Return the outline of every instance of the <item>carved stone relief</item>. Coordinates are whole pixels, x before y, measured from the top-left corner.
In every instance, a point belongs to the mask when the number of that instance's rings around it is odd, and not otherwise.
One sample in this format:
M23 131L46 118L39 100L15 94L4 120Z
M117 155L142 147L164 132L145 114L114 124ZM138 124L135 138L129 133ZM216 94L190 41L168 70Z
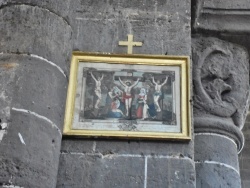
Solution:
M227 122L236 126L240 129L243 127L248 107L249 89L249 73L248 68L249 60L247 51L243 48L234 44L230 43L214 38L204 38L201 37L193 39L192 49L193 53L193 74L194 96L194 117L207 117L212 120L223 118Z

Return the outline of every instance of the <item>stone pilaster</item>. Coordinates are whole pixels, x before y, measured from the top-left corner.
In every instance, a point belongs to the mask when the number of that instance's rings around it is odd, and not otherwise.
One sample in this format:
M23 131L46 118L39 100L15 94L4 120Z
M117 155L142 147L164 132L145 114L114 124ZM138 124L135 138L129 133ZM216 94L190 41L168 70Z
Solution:
M67 77L69 69L70 56L72 51L72 29L66 16L66 12L69 16L69 5L70 1L63 1L56 0L47 2L41 1L6 1L0 2L0 107L0 117L1 121L0 138L0 185L5 185L21 187L47 187L51 188L56 186L58 166L62 133L65 100L66 96L66 90L68 81Z
M235 188L241 187L238 159L238 153L242 148L244 144L244 138L241 130L244 124L248 107L249 87L249 77L248 64L249 60L247 51L243 48L237 45L214 38L194 37L192 44L193 56L193 74L194 96L194 121L195 143L196 181L196 187L230 187Z

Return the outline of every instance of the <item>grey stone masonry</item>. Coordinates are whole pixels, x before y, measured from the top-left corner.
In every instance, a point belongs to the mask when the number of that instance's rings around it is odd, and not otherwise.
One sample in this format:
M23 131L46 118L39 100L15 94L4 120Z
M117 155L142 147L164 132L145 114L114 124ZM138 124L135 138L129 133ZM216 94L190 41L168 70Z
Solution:
M152 188L157 187L172 187L177 188L182 187L191 188L195 187L195 175L193 159L182 155L183 154L173 155L142 154L142 148L136 153L130 155L128 151L119 153L120 152L113 153L109 151L101 153L97 151L96 142L90 145L88 141L84 141L75 140L76 146L75 148L69 146L65 147L65 144L63 144L60 160L57 188L69 187L76 188L80 186L86 188L93 188L112 187L116 188L139 187L148 187ZM73 143L73 140L67 142ZM81 148L77 147L81 144ZM131 147L136 145L132 144ZM151 151L153 154L154 150Z
M179 188L184 187L195 188L195 167L193 159L194 145L193 139L189 142L167 141L133 140L77 138L68 138L64 137L62 141L61 153L58 175L57 187L87 187L100 188L104 187L117 188L131 188L138 187L142 188L167 187ZM191 2L187 0L172 0L168 1L162 0L128 0L112 1L96 0L92 1L80 0L76 6L76 17L73 28L74 32L74 50L90 52L95 52L123 54L127 54L127 48L118 45L118 42L127 40L127 35L130 34L134 35L134 41L143 42L142 47L133 47L133 54L184 55L191 56L191 16L190 12L191 6Z
M236 143L228 138L224 136L217 134L211 134L200 133L195 135L195 154L196 176L197 180L196 181L196 188L211 187L218 187L237 188L241 186L239 167L237 149Z
M225 126L223 125L228 117L228 110L225 110L223 106L219 108L222 114L215 118L214 114L211 116L211 111L208 113L211 117L207 120L220 118L222 123L214 121L214 125L208 123L204 126L200 120L198 124L195 123L195 132L200 132L195 137L198 142L198 139L201 143L195 142L195 161L200 148L206 146L206 150L210 151L220 146L220 150L215 149L213 158L211 155L203 156L203 161L208 160L212 157L216 163L221 166L220 169L220 173L213 177L213 181L218 183L226 187L241 187L246 188L250 186L249 176L250 172L247 166L249 153L249 121L247 120L244 128L242 129L245 120L248 104L240 102L237 106L242 109L237 109L239 115L234 114L231 118L234 121L232 125L229 121ZM195 39L198 35L205 36L211 36L215 38L219 38L226 41L246 47L241 50L234 49L230 43L223 46L224 52L231 48L232 53L237 57L232 64L238 69L246 70L243 72L233 71L235 76L230 77L238 77L241 81L235 81L231 90L232 91L221 93L225 105L229 101L225 95L230 95L231 92L236 93L242 97L246 97L245 101L249 100L247 97L249 91L245 84L249 84L249 77L242 78L243 75L249 75L249 58L246 58L245 65L240 63L243 57L247 57L241 52L245 53L250 51L249 40L250 25L249 22L249 1L247 0L232 1L214 0L203 0L205 1L192 0L192 30ZM209 171L213 172L217 166L211 162L208 164L204 165L204 163L196 164L197 180L197 187L207 186L211 186L208 182L212 182L211 178L207 178L209 173L204 173ZM233 147L227 147L227 153L224 149L227 146L232 142L237 145L239 155L239 159L233 154ZM225 135L225 139L219 143L217 142L219 135L221 140ZM202 133L202 132L208 135L201 141ZM200 41L200 47L204 49L205 44ZM229 174L230 178L222 175L226 173ZM242 101L238 99L235 94L234 98L238 101ZM230 83L229 78L225 83ZM210 141L207 140L210 133ZM207 144L205 146L199 146L205 143ZM246 138L244 139L242 132L243 132ZM205 116L200 114L197 117ZM224 69L222 65L220 69ZM210 58L209 57L207 61L208 63ZM206 143L209 141L210 145ZM218 152L221 150L225 152ZM233 102L232 104L237 104Z
M229 32L237 34L250 33L249 15L249 11L250 5L249 0L237 0L239 1L231 0L227 1L221 0L193 0L193 5L194 3L195 8L192 13L193 15L193 29L200 32L209 33L206 31L212 32L216 31L217 32Z
M70 1L63 2L59 1L7 1L0 1L0 92L0 124L0 186L7 187L23 187L27 188L46 187L51 188L56 186L63 123L64 109L68 79L69 63L72 50L72 29L66 16L66 12L70 15L69 7L66 3Z
M196 187L224 187L235 188L241 187L241 180L239 170L238 156L237 153L244 147L244 138L241 130L243 127L248 109L249 87L249 77L248 64L249 62L248 53L246 49L237 45L211 37L205 37L195 36L192 43L193 59L193 73L194 95L194 113L195 153L194 157L196 165Z
M242 184L242 188L246 188L250 187L250 181L249 177L250 171L250 144L249 146L250 140L250 120L249 113L246 120L246 123L243 129L243 131L245 138L245 145L242 151L239 155L239 162L240 172Z
M230 1L216 0L206 0L202 1L196 0L192 0L192 33L196 35L211 36L246 47L244 51L250 52L249 37L250 28L249 19L249 0ZM241 133L236 133L241 130L236 131L233 137L233 139L241 150L239 153L239 163L242 187L246 188L250 187L250 183L249 179L250 171L248 167L249 152L250 150L249 145L249 116L246 121L245 125L242 131L245 137L245 142L242 136L238 137ZM243 84L249 83L246 77L245 79L238 83L238 87L241 91L237 91L240 95L244 96L245 94L240 88ZM223 128L224 132L218 131L223 135L227 134L231 139L233 135L229 136L227 131L232 132L232 129L227 126ZM247 65L244 69L249 70L249 59L247 59ZM234 63L236 67L239 66L237 59ZM244 148L239 147L239 143L243 144ZM240 104L247 109L248 105ZM241 129L244 123L244 116L243 121L240 128ZM200 176L197 176L198 183ZM234 181L239 183L238 187L240 187L239 181ZM231 184L229 186L235 186L237 185ZM245 91L249 91L249 89L245 89ZM221 112L225 112L225 111L221 109ZM239 77L242 75L238 73ZM238 177L237 173L235 177ZM215 132L213 128L213 132ZM238 135L237 138L235 136Z
M118 46L118 41L122 41L127 40L127 34L134 34L134 41L138 41L143 42L143 46L134 48L134 54L153 54L186 55L191 55L191 50L190 46L191 42L191 27L190 29L191 15L190 10L191 6L191 2L187 0L155 0L151 1L145 0L128 0L112 1L96 0L92 1L88 0L78 0L79 2L76 6L76 16L74 28L74 50L88 51L93 52L122 53L127 53L126 47Z
M191 0L49 0L0 0L0 187L37 188L138 188L231 188L250 187L249 129L250 123L248 112L249 106L249 57L250 47L249 0ZM133 47L133 54L184 55L192 57L192 94L193 116L192 129L193 135L191 141L139 140L69 137L62 137L62 132L71 53L75 51L127 54L127 47L117 45L119 41L125 41L128 34L133 34L135 42L143 42L142 47Z

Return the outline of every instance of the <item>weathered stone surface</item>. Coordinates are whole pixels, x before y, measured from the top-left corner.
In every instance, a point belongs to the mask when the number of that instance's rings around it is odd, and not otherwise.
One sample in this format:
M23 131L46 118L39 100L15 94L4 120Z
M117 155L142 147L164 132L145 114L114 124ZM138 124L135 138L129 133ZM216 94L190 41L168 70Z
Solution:
M29 56L29 55L2 54L0 57L0 70L1 79L4 81L0 83L2 86L2 103L0 102L2 107L6 101L11 100L8 104L8 108L15 107L13 108L25 109L31 111L46 117L50 119L54 123L61 129L63 128L63 123L64 109L66 98L66 90L68 82L65 76L55 67L43 60ZM5 82L4 76L9 72L12 77L12 81L9 80ZM3 85L4 83L8 83L7 85Z
M7 184L26 187L40 187L42 184L45 187L54 187L56 183L61 139L61 133L58 128L62 128L63 119L64 103L66 96L66 88L67 80L58 69L43 61L27 55L9 55L0 55L0 73L1 87L1 97L0 101L1 107L1 126L5 125L5 129L0 131L4 134L0 140L0 148L1 152L0 157L1 161L0 170L0 184Z
M241 186L240 176L238 172L230 168L217 164L216 164L196 163L196 188L205 188L203 187L210 188L216 187L235 188L240 188Z
M0 8L0 52L9 53L15 53L34 54L41 57L53 62L61 68L67 74L69 70L69 65L72 47L71 42L72 29L64 19L53 13L45 9L39 7L26 5L14 5Z
M0 91L0 117L1 121L0 140L0 182L25 187L55 187L55 181L59 153L60 139L58 129L54 127L54 123L61 128L62 124L67 81L63 74L68 74L71 51L71 40L72 30L69 23L73 24L74 49L85 51L93 51L117 53L126 53L126 47L118 47L118 41L127 39L127 34L134 34L134 41L140 41L144 43L143 47L134 48L134 53L155 54L190 55L190 32L190 1L172 0L168 1L162 0L149 1L145 0L118 1L86 0L71 1L67 0L63 2L54 0L43 1L33 0L1 0L0 5L0 51L6 54L0 54L0 88L5 88ZM216 39L208 41L194 42L200 52L199 57L205 57L203 62L197 59L197 63L205 63L201 68L200 82L207 98L195 99L195 118L203 119L196 122L196 132L214 133L225 135L225 138L217 136L205 135L197 135L195 141L196 152L197 187L240 187L236 151L236 147L228 138L235 140L240 150L244 139L240 130L243 125L247 98L248 84L248 57L245 49L232 44L223 42ZM63 140L58 181L58 187L136 187L195 187L194 165L192 161L193 155L193 141L189 143L178 143L159 141L137 141L86 139L71 139L67 138ZM214 0L194 1L197 11L193 21L196 32L205 30L210 31L246 33L250 31L248 10L250 6L248 0L232 1ZM248 188L249 148L247 144L241 155L241 173L243 180L243 187ZM231 36L219 36L238 43L243 43L249 48L249 42L242 37L230 39ZM28 110L24 112L10 111L13 107ZM249 142L248 128L245 126L246 143ZM212 50L210 54L206 54L209 44ZM54 63L60 67L53 66L47 62ZM195 64L195 75L199 66ZM74 3L78 3L77 8L72 7ZM74 19L74 11L78 16Z
M18 67L18 65L19 64L11 62L13 63L8 62L10 63L1 63L0 66L0 81L1 79L0 86L1 90L0 97L0 104L1 108L0 113L0 143L3 138L3 137L6 133L8 127L8 123L10 120L10 111L11 107L12 97L8 97L11 96L12 96L14 92L12 83L13 85L15 78L15 73Z
M158 0L150 1L135 0L127 1L123 0L119 1L102 1L92 0L90 1L80 0L76 12L76 21L73 27L74 31L74 50L97 52L120 53L127 54L127 47L118 46L118 41L123 41L127 40L127 34L134 34L134 41L139 41L143 42L143 46L133 48L133 54L158 54L181 55L191 55L190 1L173 0L169 1ZM162 156L169 157L185 157L193 159L193 141L189 142L149 141L143 140L137 141L133 140L105 139L78 139L63 138L61 150L63 153L60 160L60 167L58 177L58 187L77 186L77 182L87 187L90 180L94 187L144 187L144 161L143 156L158 157ZM111 180L97 184L88 177L95 177L98 171L89 171L88 175L82 174L88 172L80 171L79 173L82 178L75 179L70 173L75 169L81 168L78 161L73 165L73 160L79 161L74 155L87 155L91 154L98 155L104 155L131 156L135 155L140 158L125 158L121 157L116 159L124 158L123 167L126 174L132 173L136 172L143 175L141 183L137 184L134 180L131 180L131 184L127 183L130 178L117 178L116 174ZM185 171L177 173L180 177L187 176L189 166L180 162L171 168L182 168L181 165L186 167ZM163 177L167 176L171 177L171 173L164 165ZM84 157L82 164L92 163L92 159L88 157ZM114 169L112 163L108 163L106 168ZM143 168L137 166L136 161L140 164L143 160ZM67 175L65 173L67 168L74 168L69 171ZM148 187L153 184L153 180L147 185ZM105 161L107 159L99 159L96 161ZM126 166L129 160L132 165ZM189 165L193 167L190 171L194 172L194 166ZM104 175L106 177L106 172L101 171ZM99 164L101 170L102 168L103 164ZM158 173L155 168L153 173ZM194 185L195 177L191 184ZM133 169L139 168L139 172ZM157 179L155 175L155 181L161 181ZM92 165L94 170L96 165ZM165 183L164 179L161 183ZM63 185L63 182L68 183ZM152 168L148 169L149 172ZM124 181L123 183L118 181ZM116 183L117 185L111 183Z
M96 145L95 140L89 139L77 138L73 138L67 137L69 138L64 138L62 139L61 148L61 152L70 153L90 153L95 152Z
M242 130L243 133L245 138L245 142L244 147L240 154L239 155L239 161L240 171L242 186L243 188L247 188L250 187L249 185L250 169L246 167L248 166L248 161L250 154L250 136L249 127L250 129L249 121L250 119L249 118L250 116L248 115L243 129ZM245 36L247 35L238 34L224 33L217 36L219 37L219 38L226 41L238 44L245 47L248 51L248 54L250 49L250 44L249 37ZM244 1L234 1L235 3L240 4Z
M82 155L66 154L62 154L60 158L60 165L58 177L57 188L76 188L80 187L85 188L101 188L105 187L120 188L129 188L127 187L139 188L143 187L144 183L144 158L125 157L117 157L112 155L104 157L96 155Z
M210 31L229 32L238 33L243 33L250 32L249 15L249 9L250 5L248 0L241 0L237 1L231 0L227 1L219 0L203 0L205 1L194 0L193 3L194 8L193 9L193 15L195 15L193 18L193 26L194 30L199 31L207 30Z
M194 95L194 116L198 117L202 116L202 118L211 116L210 120L224 118L223 121L229 121L225 124L231 125L231 119L236 127L242 128L245 120L248 107L249 87L248 54L246 50L240 46L213 38L198 38L193 39L192 47L193 51L193 73Z
M11 121L0 145L1 156L0 157L0 184L13 185L23 187L54 187L56 183L57 170L59 159L58 157L60 148L61 138L60 134L57 129L45 120L28 113L11 111Z
M44 1L2 0L0 4L0 48L2 65L6 72L0 74L4 82L4 90L1 104L6 107L1 118L7 125L0 147L3 160L0 167L1 183L6 183L10 182L14 185L26 187L55 187L55 179L57 168L60 140L60 135L55 125L62 126L62 118L66 90L65 86L67 81L63 75L68 75L69 65L69 58L71 54L71 37L72 33L71 22L74 33L74 49L85 51L94 51L120 53L126 53L126 47L118 47L118 41L127 39L127 34L134 34L134 41L141 41L145 44L140 48L134 48L134 53L153 54L191 55L190 6L190 1L173 0L169 1L158 0L150 1L133 0L129 1L86 1L80 0L74 2L78 3L77 8L72 8L74 1ZM67 139L63 140L57 187L119 187L137 187L154 186L158 176L167 177L170 181L163 178L159 185L173 182L178 188L184 183L188 187L194 187L194 167L192 163L193 153L193 142L138 141L85 139ZM14 108L24 109L28 111L10 111ZM146 163L148 166L147 171L149 180L145 176ZM73 10L78 15L74 21ZM150 156L147 164L145 156ZM22 136L22 140L18 135L19 131ZM174 157L178 159L167 159ZM178 170L175 174L174 168Z
M242 184L242 188L246 188L250 187L250 181L249 180L245 180L245 182L243 179Z
M179 155L188 157L193 158L193 150L191 150L189 146L193 143L191 142L193 141L185 143L181 142L177 142L173 143L164 141L119 141L116 140L112 141L105 141L97 142L96 147L96 151L99 152L104 153L110 151L116 153L123 154L128 153L133 154L150 155L154 156L155 155L168 155L179 156Z
M122 41L127 40L127 34L134 34L134 41L139 41L143 42L143 46L141 47L134 48L134 54L160 54L183 55L190 55L190 45L191 41L190 32L190 1L185 1L177 0L168 2L164 1L139 1L135 0L131 1L121 1L117 2L113 1L109 1L105 3L102 1L85 1L81 0L77 9L76 20L76 24L74 27L75 34L74 49L85 51L101 52L122 53L127 53L126 47L118 46L118 41Z
M74 18L75 7L75 3L78 1L64 0L62 4L60 1L54 0L48 0L44 1L36 0L1 0L0 3L0 9L17 5L26 5L35 7L39 7L43 9L45 9L56 15L63 18L66 22L70 22L71 23Z
M243 131L245 139L245 145L243 149L239 155L239 163L241 179L242 184L242 188L248 188L250 185L249 179L250 173L250 124L249 113L246 120L246 122L242 131Z
M153 188L160 187L158 188L168 187L179 188L183 187L188 188L195 188L195 170L194 163L192 160L185 158L164 158L159 159L155 158L150 158L149 160L148 158L147 184L147 188Z
M241 130L245 122L248 107L249 91L249 70L248 66L249 60L247 50L242 47L216 38L195 36L192 43L193 65L194 102L194 132L196 133L195 140L196 182L196 187L241 187L238 162L237 151L241 150L244 144L244 139Z
M26 187L55 187L56 183L61 140L61 133L60 129L62 128L67 81L67 76L69 68L69 58L71 54L72 46L72 30L67 21L57 10L53 10L53 6L60 3L60 8L64 7L63 3L58 1L53 1L54 5L48 8L46 2L40 7L39 3L29 1L0 1L0 81L1 85L0 98L0 118L1 122L0 131L0 185L4 185Z
M194 161L217 161L215 162L226 164L238 170L239 170L237 147L233 140L230 140L229 138L218 135L205 135L199 134L201 135L195 135L195 157Z
M106 153L119 154L126 154L143 155L141 156L148 155L155 156L159 155L180 156L185 156L193 159L193 150L190 150L189 145L190 143L177 142L175 143L161 141L143 141L127 140L129 141L121 140L105 140L97 139L99 140L83 139L74 139L64 138L62 141L62 145L61 149L63 152L80 153L88 153L92 152L106 154Z

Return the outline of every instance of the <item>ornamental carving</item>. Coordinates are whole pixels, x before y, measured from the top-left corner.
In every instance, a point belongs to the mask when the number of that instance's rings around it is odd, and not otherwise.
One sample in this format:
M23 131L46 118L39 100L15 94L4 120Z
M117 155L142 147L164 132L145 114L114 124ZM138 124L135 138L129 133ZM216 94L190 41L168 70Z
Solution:
M199 117L203 116L207 117L216 118L216 117L225 118L241 129L243 126L248 108L249 88L249 76L248 67L249 61L247 52L243 47L214 38L197 38L193 40L192 50L193 54L193 74L194 96L194 116Z

